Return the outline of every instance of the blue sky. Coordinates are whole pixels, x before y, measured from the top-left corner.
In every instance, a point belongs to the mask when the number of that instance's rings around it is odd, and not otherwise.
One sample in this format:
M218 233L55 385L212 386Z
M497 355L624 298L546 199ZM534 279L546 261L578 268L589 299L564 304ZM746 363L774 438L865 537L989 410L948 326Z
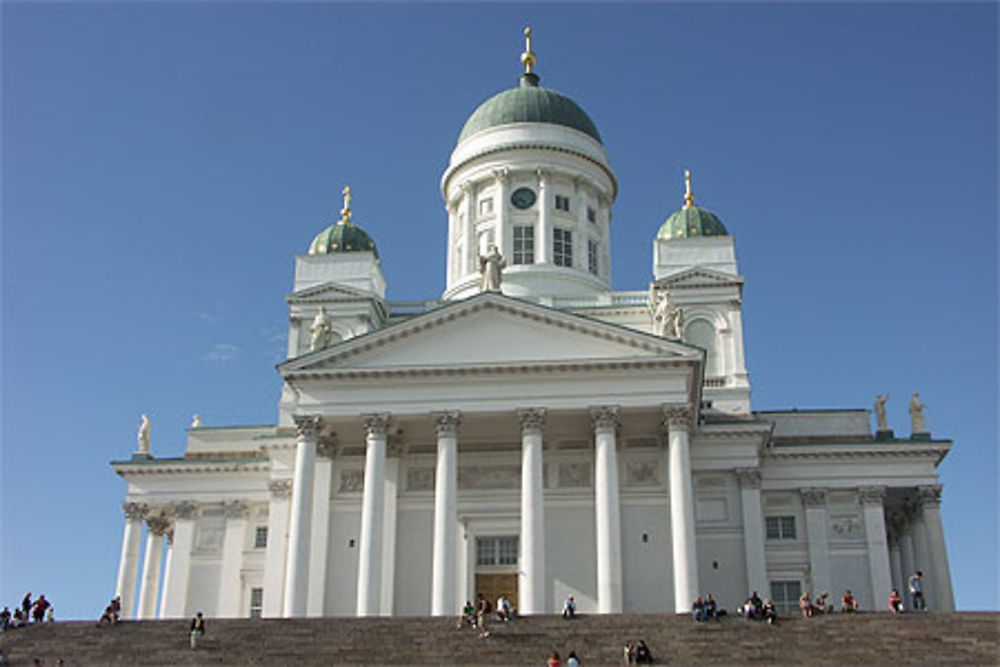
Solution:
M541 84L572 96L597 122L621 185L612 223L615 288L645 290L651 277L653 237L660 223L682 203L684 167L692 168L697 203L717 213L735 237L745 288L744 327L755 409L869 407L876 393L890 392L889 422L899 435L909 433L906 397L920 389L931 431L956 443L940 470L945 492L942 506L958 605L966 610L1000 608L997 568L997 6L992 3L587 4L2 4L2 440L0 512L0 604L18 601L27 589L48 594L59 617L96 618L113 591L120 548L124 486L107 464L131 453L141 412L152 416L154 454L180 455L192 413L199 412L207 425L274 423L293 259L337 215L343 184L352 185L354 218L377 240L392 300L434 298L444 289L446 218L438 182L464 120L486 97L517 84L523 25L533 25Z

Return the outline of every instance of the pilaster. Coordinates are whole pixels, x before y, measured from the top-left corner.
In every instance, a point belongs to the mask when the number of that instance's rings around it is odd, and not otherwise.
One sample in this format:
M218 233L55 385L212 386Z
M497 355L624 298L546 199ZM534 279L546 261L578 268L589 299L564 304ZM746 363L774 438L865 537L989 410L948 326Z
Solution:
M287 532L292 480L288 479L273 479L268 484L270 495L268 522L268 538L265 559L264 601L263 616L269 618L281 617L284 595L284 586L288 538Z
M766 567L765 545L764 541L765 531L761 498L762 475L758 468L738 468L733 471L740 482L743 519L745 554L747 566L747 575L748 589L766 596L769 588Z
M170 513L174 518L167 572L164 582L164 588L160 618L185 618L188 612L187 607L190 573L191 557L194 540L195 522L198 512L198 507L194 502L183 501L173 504Z
M249 508L246 502L234 500L224 503L223 509L226 521L223 542L223 556L221 568L217 615L223 618L236 618L241 616L240 603L243 587L241 575L243 564L243 557Z
M806 519L806 530L808 542L811 577L811 590L818 592L831 590L831 570L829 556L827 491L822 488L803 488L800 492L805 509Z

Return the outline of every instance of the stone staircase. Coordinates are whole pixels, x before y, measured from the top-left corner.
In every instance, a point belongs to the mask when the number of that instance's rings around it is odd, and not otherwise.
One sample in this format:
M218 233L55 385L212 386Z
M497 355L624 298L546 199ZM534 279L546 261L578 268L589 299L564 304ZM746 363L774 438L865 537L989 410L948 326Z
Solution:
M100 627L92 622L59 622L13 630L0 635L1 665L33 665L37 658L50 667L62 659L65 665L330 665L334 664L541 665L553 649L564 658L573 649L585 666L622 664L622 645L642 638L650 645L658 664L690 665L697 664L915 664L1000 665L1000 613L965 612L952 614L886 614L830 615L807 620L791 618L772 626L736 618L695 625L689 617L658 614L591 616L565 621L557 616L535 616L505 624L491 623L491 635L483 640L473 628L456 629L454 619L410 618L255 620L208 620L208 633L195 651L188 645L188 621L143 621Z

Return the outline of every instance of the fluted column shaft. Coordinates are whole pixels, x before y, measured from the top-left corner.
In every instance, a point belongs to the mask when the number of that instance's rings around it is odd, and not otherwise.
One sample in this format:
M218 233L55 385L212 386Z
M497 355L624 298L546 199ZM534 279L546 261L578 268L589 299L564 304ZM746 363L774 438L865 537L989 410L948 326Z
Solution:
M915 507L911 523L913 535L914 553L914 570L921 570L924 575L922 579L922 589L925 603L929 607L935 600L936 582L931 581L932 566L930 552L928 546L928 535L924 516L919 504Z
M167 569L164 579L160 618L185 618L188 612L186 607L189 587L191 558L194 541L195 523L197 508L194 503L180 502L173 507L174 523L167 563Z
M622 613L622 571L620 521L620 507L616 442L616 433L618 422L618 408L614 406L604 406L591 409L595 440L595 504L597 560L597 599L599 613Z
M520 542L519 582L519 604L523 614L541 614L547 611L545 600L546 593L545 538L543 472L543 430L545 414L545 409L520 409L518 415L521 427L522 439Z
M887 610L885 603L892 587L891 573L883 504L886 492L885 486L871 486L859 488L859 494L863 509L872 592L871 609L877 611Z
M223 618L234 618L245 616L240 609L240 602L242 591L241 571L249 510L248 505L241 501L230 501L224 504L224 512L226 520L222 551L223 557L221 565L217 615Z
M298 434L292 492L288 547L289 551L284 592L283 617L299 617L305 615L308 594L309 555L312 528L311 524L316 451L321 421L317 415L294 416Z
M698 594L698 577L693 492L689 445L689 431L691 423L691 410L685 406L671 406L664 409L668 433L668 449L674 589L674 613L687 613Z
M940 511L941 486L936 485L918 487L926 535L927 545L931 563L930 568L932 583L934 610L942 612L953 612L955 608L947 551Z
M138 503L126 502L123 506L126 519L121 551L119 570L114 594L121 599L121 618L125 619L133 617L141 541L142 523L147 507Z
M769 595L764 542L765 530L761 499L761 472L755 468L744 468L735 470L741 486L741 493L748 589L757 592L765 597Z
M357 616L379 615L380 607L380 593L382 548L381 531L383 523L384 495L384 476L385 472L388 414L367 415L364 422L366 433L366 456L362 504L357 593Z
M437 442L437 451L433 535L431 612L433 616L448 616L454 613L456 604L455 583L457 505L457 430L461 419L457 412L442 412L432 414L435 423Z
M140 589L137 619L154 619L157 611L156 606L159 590L163 556L164 543L170 524L169 520L162 516L147 517L147 536L144 560L142 584Z

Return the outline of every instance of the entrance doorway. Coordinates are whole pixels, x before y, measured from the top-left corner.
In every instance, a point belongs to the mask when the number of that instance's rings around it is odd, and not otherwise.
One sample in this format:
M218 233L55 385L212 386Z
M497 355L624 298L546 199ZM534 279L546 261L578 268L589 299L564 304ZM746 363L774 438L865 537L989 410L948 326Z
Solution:
M517 536L483 536L476 539L475 595L482 594L495 607L497 599L502 595L506 595L510 600L514 608L518 609L518 578L517 574L518 540Z
M477 596L481 593L495 608L496 602L501 595L505 595L510 599L514 609L518 609L518 585L516 573L492 574L477 573L475 579Z

